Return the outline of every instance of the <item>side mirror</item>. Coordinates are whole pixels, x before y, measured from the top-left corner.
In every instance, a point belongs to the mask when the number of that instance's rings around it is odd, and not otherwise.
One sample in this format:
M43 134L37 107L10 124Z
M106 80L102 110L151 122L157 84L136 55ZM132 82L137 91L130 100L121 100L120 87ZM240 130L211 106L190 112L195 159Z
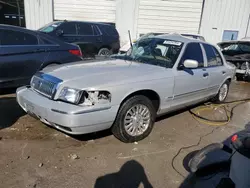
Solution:
M185 68L190 69L194 69L198 67L198 62L196 60L192 60L189 59L185 60L183 64Z
M56 32L57 37L58 36L62 36L64 32L62 31L64 30L58 29Z

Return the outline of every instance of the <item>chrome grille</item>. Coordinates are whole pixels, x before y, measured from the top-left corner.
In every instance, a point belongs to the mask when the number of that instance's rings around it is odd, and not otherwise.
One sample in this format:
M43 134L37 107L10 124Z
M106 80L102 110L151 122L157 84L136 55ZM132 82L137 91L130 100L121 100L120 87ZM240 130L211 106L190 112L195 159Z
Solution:
M41 94L46 96L47 97L52 98L56 90L57 85L61 82L61 80L51 76L44 74L33 75L31 82L31 88L35 90L37 92Z

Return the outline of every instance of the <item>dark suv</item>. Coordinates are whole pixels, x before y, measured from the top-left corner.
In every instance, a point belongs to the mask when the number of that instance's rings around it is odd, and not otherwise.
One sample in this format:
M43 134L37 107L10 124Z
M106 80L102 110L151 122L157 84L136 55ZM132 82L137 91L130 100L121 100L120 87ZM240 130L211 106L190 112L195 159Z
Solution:
M114 26L107 24L91 22L67 21L57 21L49 24L38 30L45 33L46 33L52 36L57 37L68 43L74 43L80 46L84 57L98 55L110 55L113 53L118 53L120 46L119 35L117 31Z
M0 25L0 89L5 88L16 87L24 85L29 84L31 78L37 71L42 69L48 66L53 66L57 64L62 64L82 60L82 56L80 48L77 45L69 44L55 38L42 33L25 29L20 27L5 25Z

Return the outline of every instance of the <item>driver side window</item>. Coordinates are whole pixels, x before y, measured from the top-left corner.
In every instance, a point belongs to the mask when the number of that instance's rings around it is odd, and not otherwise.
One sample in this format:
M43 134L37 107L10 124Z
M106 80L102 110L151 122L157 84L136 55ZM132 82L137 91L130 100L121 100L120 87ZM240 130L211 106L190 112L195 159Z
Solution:
M204 63L203 54L199 43L189 43L187 46L183 55L181 63L183 64L185 60L189 59L190 60L194 60L198 62L198 68L200 68L204 67Z

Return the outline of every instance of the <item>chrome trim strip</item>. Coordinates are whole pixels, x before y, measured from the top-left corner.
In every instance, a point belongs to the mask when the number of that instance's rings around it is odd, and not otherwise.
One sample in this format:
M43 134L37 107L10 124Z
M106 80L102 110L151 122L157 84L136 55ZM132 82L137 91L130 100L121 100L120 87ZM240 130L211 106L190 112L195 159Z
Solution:
M199 90L194 91L181 94L177 95L174 96L174 100L176 98L185 97L185 96L193 94L207 90L215 89L219 88L219 85L215 85L217 86L214 86L207 88Z
M85 110L75 113L70 113L55 109L51 109L51 111L63 114L72 115L78 115L88 113L99 111L102 111L110 109L112 107L102 107L94 109Z

